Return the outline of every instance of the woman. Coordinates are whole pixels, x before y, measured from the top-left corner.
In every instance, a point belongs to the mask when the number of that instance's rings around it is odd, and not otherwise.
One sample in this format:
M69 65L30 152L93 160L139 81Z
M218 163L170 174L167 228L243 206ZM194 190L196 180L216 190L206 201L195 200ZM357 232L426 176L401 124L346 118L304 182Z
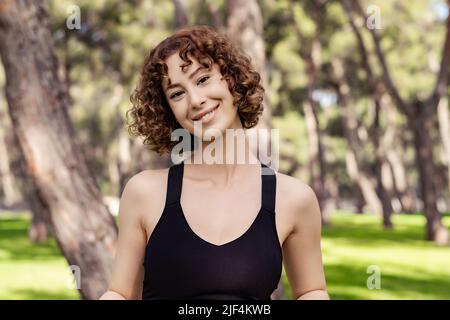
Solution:
M133 107L129 110L134 118L129 128L131 133L145 137L145 143L161 154L172 151L179 141L171 141L171 133L180 128L199 140L198 148L181 162L163 170L146 170L135 175L127 183L121 196L118 246L109 289L101 299L269 299L280 279L283 261L294 299L328 299L320 249L321 216L316 197L311 188L297 179L274 171L257 160L253 154L247 138L242 148L230 147L225 132L253 128L261 115L264 90L260 84L260 75L253 70L249 59L233 46L228 39L205 26L182 28L154 48L144 62L140 82L132 97ZM238 163L236 154L227 164L193 163L196 155L205 153L212 142L225 142L215 150L215 156L229 156L233 150L245 154L245 164ZM195 132L196 126L201 126L202 133ZM264 169L274 174L262 174ZM210 133L215 133L214 138L208 139Z

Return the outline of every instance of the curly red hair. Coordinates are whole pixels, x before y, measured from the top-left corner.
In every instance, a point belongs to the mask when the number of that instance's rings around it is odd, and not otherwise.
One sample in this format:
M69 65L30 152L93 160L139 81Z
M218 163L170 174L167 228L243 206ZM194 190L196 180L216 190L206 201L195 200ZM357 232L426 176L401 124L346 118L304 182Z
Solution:
M179 29L171 36L167 38L150 51L144 62L141 72L141 76L137 86L131 96L132 107L127 111L126 116L131 112L132 120L128 125L128 131L131 135L144 137L144 144L148 145L159 154L169 153L178 142L171 140L171 133L176 129L181 127L172 112L166 99L162 86L163 80L167 77L168 69L164 59L178 52L181 59L189 65L193 62L187 56L192 56L201 64L209 68L216 62L219 66L221 74L226 80L230 91L234 98L234 105L238 106L238 112L243 128L248 129L256 125L263 110L262 104L264 93L259 73L253 69L250 58L233 45L229 39L207 26L193 26Z

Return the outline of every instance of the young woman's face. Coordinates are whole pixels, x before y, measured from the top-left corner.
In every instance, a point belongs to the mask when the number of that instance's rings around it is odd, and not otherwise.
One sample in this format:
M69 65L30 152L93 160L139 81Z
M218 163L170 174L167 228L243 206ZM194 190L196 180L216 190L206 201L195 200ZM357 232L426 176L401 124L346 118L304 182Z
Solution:
M165 60L168 67L168 76L172 84L168 85L168 81L164 81L163 86L166 98L175 117L182 127L194 135L194 122L201 125L202 133L212 128L217 129L224 135L226 129L237 129L242 127L237 111L237 107L233 105L233 97L228 88L228 84L222 76L218 65L214 63L210 71L199 64L195 58L188 56L193 63L182 70L181 66L185 64L177 52Z

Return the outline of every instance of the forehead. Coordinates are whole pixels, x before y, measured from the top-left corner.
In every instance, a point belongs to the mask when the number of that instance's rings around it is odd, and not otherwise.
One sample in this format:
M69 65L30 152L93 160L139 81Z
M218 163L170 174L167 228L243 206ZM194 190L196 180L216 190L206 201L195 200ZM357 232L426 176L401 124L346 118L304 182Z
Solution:
M193 64L189 65L179 57L178 52L168 57L165 61L167 65L168 69L168 75L172 82L176 79L185 77L187 78L191 72L195 71L199 67L201 66L197 60L194 57L190 56L189 57Z

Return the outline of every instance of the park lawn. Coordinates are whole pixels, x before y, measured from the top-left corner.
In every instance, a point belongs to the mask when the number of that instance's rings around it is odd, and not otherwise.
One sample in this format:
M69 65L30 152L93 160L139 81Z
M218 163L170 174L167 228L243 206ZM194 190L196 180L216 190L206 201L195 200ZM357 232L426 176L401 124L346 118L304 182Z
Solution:
M393 215L394 230L384 230L378 218L372 215L340 214L332 215L332 227L323 226L322 249L325 273L331 299L450 299L450 247L440 247L430 242L424 241L425 225L425 217L419 214L411 215ZM368 273L368 266L374 266L380 271L380 289L369 289L367 285L368 278L374 274L373 269ZM445 225L450 228L450 216L446 215L443 219Z
M439 247L423 240L425 218L420 215L393 215L394 230L384 231L377 218L371 215L359 215L344 213L335 213L332 217L332 227L323 226L322 247L324 265L329 295L333 299L450 299L450 247ZM43 244L32 244L27 239L26 233L30 220L26 215L20 217L2 214L0 221L0 299L79 299L79 295L73 286L66 261L60 254L53 238ZM380 289L367 289L367 280L373 273L367 273L368 266L376 266L380 273ZM289 286L283 269L287 297L291 299ZM450 216L445 216L444 223L450 227Z
M50 238L46 243L40 244L33 244L28 241L27 234L27 230L31 219L27 216L15 217L3 214L0 218L0 299L79 299L78 290L69 288L71 284L73 285L66 260L62 257L54 239Z

